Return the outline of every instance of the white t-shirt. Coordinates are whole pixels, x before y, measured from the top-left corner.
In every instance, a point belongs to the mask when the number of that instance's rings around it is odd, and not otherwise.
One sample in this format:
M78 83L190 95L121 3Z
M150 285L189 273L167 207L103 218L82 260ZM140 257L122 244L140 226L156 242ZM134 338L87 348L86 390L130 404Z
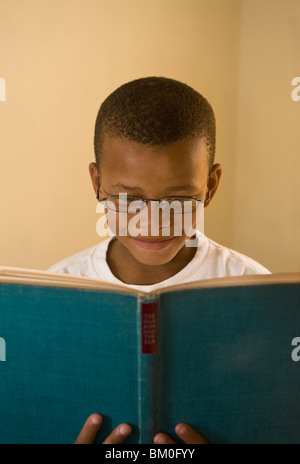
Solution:
M193 259L180 271L175 275L158 283L151 285L132 285L126 284L115 277L109 267L106 258L109 242L115 238L110 238L94 246L65 259L50 267L47 271L88 277L137 289L146 292L150 292L157 289L173 285L205 279L250 274L266 274L271 273L267 269L252 259L242 254L218 244L197 231L197 238L199 245Z

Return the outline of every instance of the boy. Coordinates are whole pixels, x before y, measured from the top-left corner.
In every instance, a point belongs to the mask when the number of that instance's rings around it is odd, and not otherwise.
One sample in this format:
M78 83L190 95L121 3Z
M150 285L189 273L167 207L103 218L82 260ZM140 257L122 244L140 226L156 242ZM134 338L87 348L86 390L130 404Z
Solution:
M86 276L147 291L180 283L225 276L269 273L267 269L248 257L215 243L196 229L199 218L198 211L210 204L216 192L222 172L221 164L214 164L215 146L215 118L212 108L205 98L187 85L171 79L154 77L148 77L129 82L117 89L102 103L96 121L94 143L96 162L90 164L89 171L97 198L104 204L109 224L115 227L115 237L106 240L51 267L50 271ZM88 421L81 436L87 437L86 432L92 424ZM129 225L141 213L135 229ZM100 425L100 418L93 415L94 420ZM159 205L157 217L154 207ZM154 234L152 227L155 221L156 227Z
M188 237L186 233L174 235L174 214L169 216L170 228L169 236L164 235L163 222L159 224L158 236L150 233L152 207L148 210L148 223L138 236L132 236L128 230L119 234L120 213L116 201L127 194L128 204L149 199L181 202L197 202L207 207L214 197L222 172L221 165L214 164L215 146L215 120L212 108L200 94L184 84L170 79L151 77L136 80L122 86L110 95L102 104L97 117L94 140L96 163L91 163L89 168L93 186L99 200L107 198L105 206L109 205L108 217L116 219L116 236L62 261L51 267L50 271L81 275L116 283L148 291L182 282L234 275L268 273L267 269L248 257L215 243L196 230L197 246L185 246ZM197 220L193 213L192 218L194 228ZM155 202L147 202L148 207Z

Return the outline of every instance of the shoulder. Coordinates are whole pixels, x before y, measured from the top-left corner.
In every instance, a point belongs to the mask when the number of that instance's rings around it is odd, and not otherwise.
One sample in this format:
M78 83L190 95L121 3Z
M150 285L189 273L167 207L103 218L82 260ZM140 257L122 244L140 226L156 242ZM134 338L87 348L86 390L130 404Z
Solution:
M226 276L230 276L248 274L266 274L271 272L262 265L250 257L246 255L225 246L221 245L206 237L208 241L208 253L207 258L219 274Z
M97 253L98 255L102 253L105 258L108 244L108 239L102 242L89 248L83 250L62 260L51 266L48 270L48 272L58 273L62 273L80 276L95 278L99 278L94 268L93 263L93 256Z

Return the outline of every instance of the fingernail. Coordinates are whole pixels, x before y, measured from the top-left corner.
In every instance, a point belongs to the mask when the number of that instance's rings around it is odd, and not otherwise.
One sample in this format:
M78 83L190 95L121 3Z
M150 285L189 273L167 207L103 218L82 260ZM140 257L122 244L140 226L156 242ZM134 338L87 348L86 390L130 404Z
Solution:
M130 429L129 426L124 424L125 425L121 425L119 429L119 431L122 436L126 436L130 433Z
M94 425L100 425L102 420L101 416L95 415L94 415L91 420Z
M158 444L165 444L166 442L166 441L165 437L161 436L162 437L155 438L155 443Z
M176 433L180 434L178 435L182 435L187 431L187 427L185 425L181 425L176 428Z

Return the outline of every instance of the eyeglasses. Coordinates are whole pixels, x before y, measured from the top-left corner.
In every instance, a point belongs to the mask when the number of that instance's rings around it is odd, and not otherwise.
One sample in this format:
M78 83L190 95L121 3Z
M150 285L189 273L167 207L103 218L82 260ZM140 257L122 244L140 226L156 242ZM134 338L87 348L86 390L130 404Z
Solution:
M206 200L199 200L194 197L185 196L181 197L167 197L160 199L146 199L135 196L127 196L127 194L111 195L101 199L99 197L99 189L97 192L97 198L99 202L103 202L106 208L115 212L135 213L144 209L150 201L159 203L159 207L163 213L180 214L188 212L188 213L196 211L198 205L207 203L210 199L210 193L208 192Z

